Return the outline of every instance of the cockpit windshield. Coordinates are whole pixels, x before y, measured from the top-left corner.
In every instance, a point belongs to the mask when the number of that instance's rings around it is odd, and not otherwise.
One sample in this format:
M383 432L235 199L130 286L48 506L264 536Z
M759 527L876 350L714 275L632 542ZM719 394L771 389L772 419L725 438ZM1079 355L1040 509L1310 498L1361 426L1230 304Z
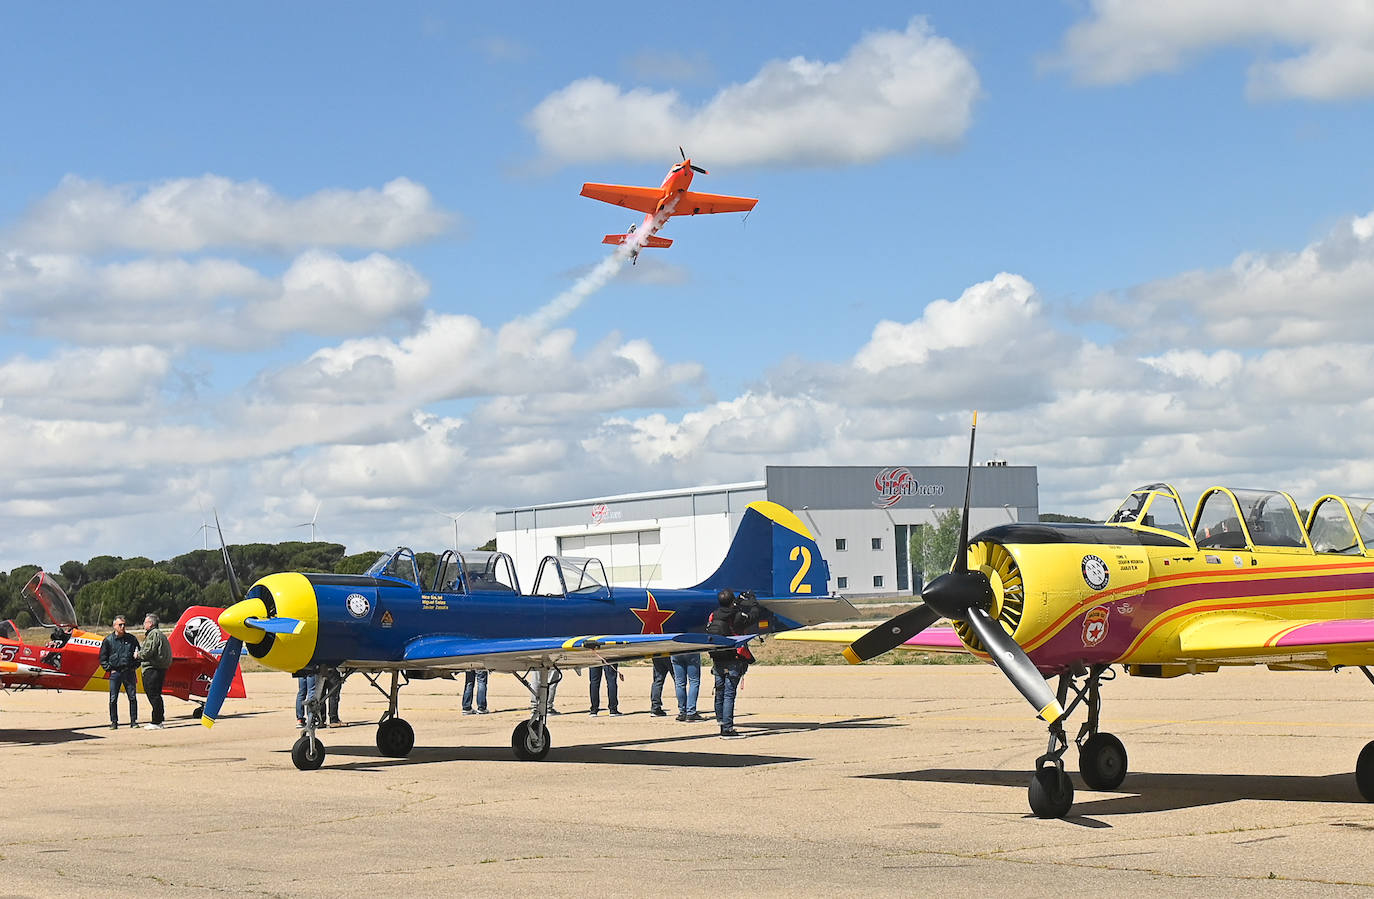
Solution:
M611 592L601 559L552 556L546 556L541 562L535 582L534 594L546 596L574 595L586 597L608 598Z
M397 549L380 557L366 572L367 576L396 578L414 584L419 585L419 576L413 551L406 547L398 547Z
M5 619L0 621L0 639L19 641L21 639L18 631L12 620Z
M513 562L509 555L501 552L477 550L461 553L450 550L443 554L436 574L435 589L446 592L493 593L520 593Z
M39 570L25 585L22 592L28 601L32 614L43 626L56 626L71 628L76 626L76 617L73 606L63 590L46 571Z
M1143 527L1164 530L1187 537L1188 528L1183 514L1181 500L1175 490L1167 484L1152 484L1136 489L1106 522L1110 525Z
M1366 498L1326 496L1318 501L1309 517L1308 532L1315 552L1322 553L1359 554L1374 546L1374 500Z
M1276 491L1214 488L1204 496L1200 505L1194 531L1198 547L1241 549L1251 546L1273 548L1301 548L1306 546L1305 532L1298 518L1295 504L1287 494Z

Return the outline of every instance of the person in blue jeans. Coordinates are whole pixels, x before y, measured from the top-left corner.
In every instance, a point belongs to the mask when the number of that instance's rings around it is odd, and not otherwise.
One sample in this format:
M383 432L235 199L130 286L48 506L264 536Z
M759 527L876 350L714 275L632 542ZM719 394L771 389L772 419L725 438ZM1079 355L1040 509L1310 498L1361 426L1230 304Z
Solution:
M462 711L464 715L488 713L487 700L487 695L489 671L484 670L469 670L465 672L465 682L462 697ZM473 704L474 692L474 686L476 693L476 710Z
M662 694L664 685L671 671L671 663L668 656L655 656L652 658L653 672L650 694L650 714L654 716L666 716L662 702Z
M295 712L298 720L297 729L304 729L306 722L306 704L308 700L313 700L319 687L319 678L317 674L307 676L298 676L298 690L295 702ZM318 726L324 723L318 721L314 723Z
M117 701L121 688L127 693L131 727L137 727L138 707L136 695L138 676L140 641L126 630L127 620L124 615L116 615L112 623L114 631L103 639L100 650L99 662L108 675L110 729L118 728Z
M697 707L701 676L701 654L697 652L676 653L670 657L678 707L677 721L700 721L705 719L697 712Z
M601 665L589 668L590 699L591 703L590 715L595 716L599 713L600 705L601 681L605 678L608 708L610 716L618 716L622 714L618 707L618 664L612 664Z

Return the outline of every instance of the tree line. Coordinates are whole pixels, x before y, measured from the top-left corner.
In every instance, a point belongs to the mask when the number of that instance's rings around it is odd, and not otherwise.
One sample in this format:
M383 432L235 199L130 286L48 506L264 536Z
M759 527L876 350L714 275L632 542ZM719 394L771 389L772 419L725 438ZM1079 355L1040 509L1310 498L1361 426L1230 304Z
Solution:
M146 557L95 556L84 563L73 559L48 572L72 600L79 623L84 626L107 625L116 613L139 619L151 611L165 622L174 622L188 606L201 605L224 608L240 597L232 597L221 549L192 551L158 563ZM264 575L286 570L361 575L383 554L377 549L348 555L343 544L291 541L281 543L232 545L227 548L242 590ZM24 564L6 573L0 572L0 619L11 619L21 628L39 625L21 591L41 566ZM415 554L424 584L431 582L440 556L425 552ZM494 550L494 540L481 548Z

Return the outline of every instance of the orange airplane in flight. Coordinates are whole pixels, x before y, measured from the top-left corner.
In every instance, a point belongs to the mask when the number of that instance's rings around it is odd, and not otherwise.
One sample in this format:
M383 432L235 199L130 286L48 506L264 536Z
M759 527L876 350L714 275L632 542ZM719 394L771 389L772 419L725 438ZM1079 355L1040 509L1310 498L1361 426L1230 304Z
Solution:
M630 227L625 234L607 234L602 243L617 245L631 244L631 259L636 262L639 251L645 247L667 248L673 241L655 236L671 216L751 211L758 199L693 192L688 189L695 173L709 174L706 170L694 165L679 146L683 161L674 165L658 188L595 183L583 183L580 195L645 213L644 222Z

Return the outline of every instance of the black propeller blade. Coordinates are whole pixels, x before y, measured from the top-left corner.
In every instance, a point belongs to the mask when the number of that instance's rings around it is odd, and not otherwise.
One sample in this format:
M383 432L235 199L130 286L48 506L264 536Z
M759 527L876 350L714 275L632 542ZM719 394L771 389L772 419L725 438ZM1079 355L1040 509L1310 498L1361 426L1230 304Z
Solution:
M922 593L923 604L898 615L861 637L844 650L844 657L854 665L893 649L942 618L968 622L997 666L1047 722L1052 722L1064 714L1056 696L1024 651L990 615L996 599L988 578L982 571L969 571L967 560L972 477L977 417L975 413L971 430L965 494L958 546L952 570L934 579Z
M691 163L686 156L682 146L680 144L679 150L683 160L683 163L687 164L694 172L701 174L710 174L705 169Z

